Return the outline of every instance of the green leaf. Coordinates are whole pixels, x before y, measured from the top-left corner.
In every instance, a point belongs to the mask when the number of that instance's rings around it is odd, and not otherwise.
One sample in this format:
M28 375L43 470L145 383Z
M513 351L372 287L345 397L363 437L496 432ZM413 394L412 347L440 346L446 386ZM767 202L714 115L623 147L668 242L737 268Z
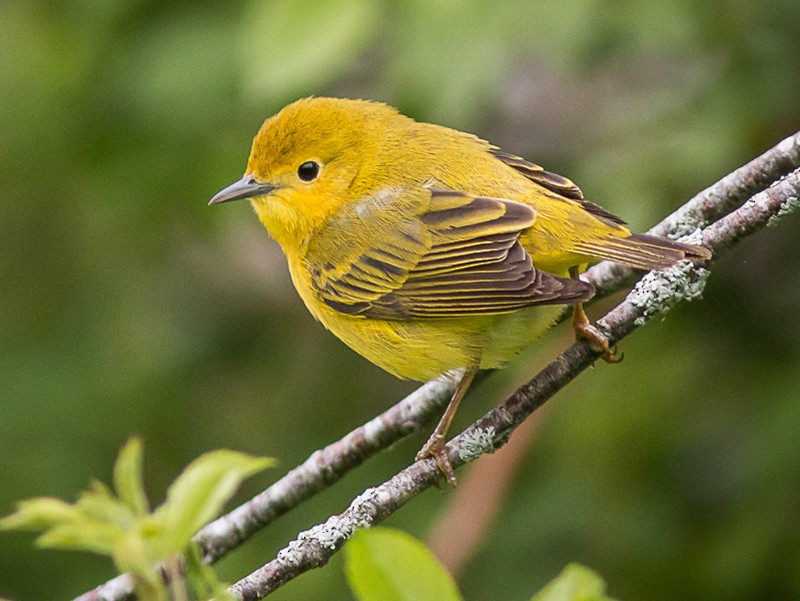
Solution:
M141 438L131 438L121 451L114 467L113 477L115 491L120 500L130 508L134 515L139 516L146 514L148 510L148 503L144 488L142 472L143 450Z
M359 601L462 601L461 596L451 576L423 543L402 531L388 528L373 528L357 532L345 546L345 567L348 583Z
M84 518L83 520L72 523L65 523L53 526L36 539L36 544L41 547L71 550L82 550L105 555L111 554L117 542L123 531L118 527L112 524L94 522Z
M119 514L120 504L112 499L106 499L103 492L95 485L93 489L84 493L76 504L71 505L59 499L45 497L30 499L19 503L16 512L0 521L0 529L7 530L13 529L44 530L43 534L37 538L37 545L42 547L83 550L104 554L110 554L123 530L108 517Z
M156 568L156 564L144 537L140 536L138 531L131 530L119 537L112 555L115 565L120 573L129 572L134 579L137 595L140 599L153 600L166 598L166 588L164 582ZM158 558L163 561L167 558Z
M201 562L196 548L188 548L194 532L215 516L236 490L243 479L273 464L273 460L225 450L207 453L190 464L169 488L166 502L153 513L149 513L142 480L142 445L138 439L131 439L122 450L114 470L114 481L118 497L103 483L94 480L73 505L56 498L36 498L19 503L16 513L0 519L0 530L21 529L43 530L43 534L36 540L39 546L82 550L111 555L118 570L131 573L138 598L153 601L164 601L169 598L157 565L172 567L176 576L181 555L189 550L192 560L187 563L187 579L198 588L199 598L207 598L212 595L221 600L231 598L212 570ZM173 580L172 584L180 589L185 583Z
M166 555L183 550L195 532L218 514L237 489L244 479L275 464L273 459L260 457L254 457L241 453L228 450L219 450L204 454L190 464L178 477L169 488L166 502L155 511L154 517L163 523L165 531L161 541L160 555Z
M60 522L80 519L80 512L72 505L60 499L48 497L40 497L18 502L16 512L0 519L0 530L12 530L16 529L35 530L43 529Z
M97 480L93 480L89 489L81 493L75 506L87 520L97 523L103 523L114 524L121 528L129 527L135 522L135 516L129 507L118 499L107 486Z
M590 569L578 564L573 563L566 566L559 576L546 585L542 590L532 597L532 601L614 601L609 597L605 595L605 583L599 575Z
M187 579L195 592L198 599L205 599L212 598L216 601L236 601L236 597L229 591L227 586L218 578L215 571L208 565L203 562L201 548L196 542L192 541L187 550L185 556L186 573Z

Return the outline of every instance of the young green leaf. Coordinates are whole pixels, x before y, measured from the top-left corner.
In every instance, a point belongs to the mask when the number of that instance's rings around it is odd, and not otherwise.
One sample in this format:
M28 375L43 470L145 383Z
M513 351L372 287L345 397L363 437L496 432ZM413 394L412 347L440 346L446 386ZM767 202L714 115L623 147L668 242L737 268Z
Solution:
M113 476L115 491L120 500L131 509L134 515L140 516L148 513L148 503L145 493L142 472L142 461L143 451L141 438L131 438L120 452L117 462L115 463Z
M75 507L81 512L85 519L98 523L108 523L123 528L131 525L135 522L136 517L128 505L119 500L107 486L96 480L92 480L89 489L81 493Z
M219 450L204 454L192 462L178 477L168 489L167 499L155 512L154 517L163 523L166 531L160 543L166 545L161 552L168 554L182 550L195 532L218 514L224 505L231 497L244 479L275 464L273 459L254 457L237 452L226 450Z
M43 534L37 538L37 545L49 548L67 548L84 550L104 554L110 553L113 549L116 532L113 526L104 521L96 521L87 516L85 509L78 503L71 505L59 499L43 497L23 501L18 504L16 512L0 520L0 530L22 529L27 530L45 530Z
M167 500L153 513L149 513L142 477L142 444L134 438L122 450L114 468L115 495L107 486L98 481L92 481L89 489L81 493L75 504L69 504L56 498L38 498L20 502L15 513L0 520L0 530L27 529L44 531L37 541L39 546L90 551L111 556L118 569L132 576L138 597L150 601L165 601L172 595L173 600L186 598L186 582L181 576L181 556L188 553L186 578L202 598L208 598L212 594L220 600L230 598L224 593L225 588L210 568L203 565L191 538L196 531L219 512L245 478L271 465L274 460L223 450L207 453L189 465L170 487ZM166 569L169 575L170 594L166 589L159 567Z
M80 514L74 506L58 498L46 497L40 497L19 502L15 513L0 519L0 530L40 530L62 522L68 522L80 518Z
M186 572L187 578L199 599L214 599L214 601L236 601L236 597L230 592L225 584L219 580L214 570L202 561L202 552L199 544L192 542L186 552L185 557Z
M373 528L358 531L344 547L345 567L348 583L359 601L463 601L451 576L423 543L402 531L388 528Z
M141 530L137 528L121 533L112 554L112 558L117 569L121 573L129 573L133 577L135 589L139 598L145 600L161 601L166 598L166 590L161 576L153 559L154 556L149 547L149 541L141 535Z
M614 601L609 597L605 595L605 583L597 573L581 565L572 563L567 565L561 573L533 597L531 601Z

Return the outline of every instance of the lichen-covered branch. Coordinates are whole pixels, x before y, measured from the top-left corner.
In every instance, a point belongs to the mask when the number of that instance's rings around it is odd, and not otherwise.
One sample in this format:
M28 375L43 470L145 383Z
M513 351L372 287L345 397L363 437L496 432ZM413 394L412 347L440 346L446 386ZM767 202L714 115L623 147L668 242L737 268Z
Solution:
M800 132L796 132L756 158L731 173L699 193L658 224L649 230L649 233L676 240L720 219L739 206L752 196L766 189L774 182L800 167ZM603 262L591 268L585 276L600 291L609 292L625 285L634 275L634 270L615 263Z
M207 561L215 561L254 533L329 485L379 451L430 422L438 415L452 392L454 379L446 376L427 383L393 407L334 443L314 453L304 462L256 497L202 529L197 536ZM775 180L800 167L800 135L799 131L763 155L724 178L695 197L650 231L675 238L726 214L755 192L763 190ZM515 396L530 397L534 410L564 383L550 390L552 383L560 381L562 368L573 377L596 358L582 343L572 346ZM306 570L323 564L330 555L310 553L310 564L289 559L304 556L295 552L300 548L320 550L308 530L309 539L302 535L278 558L245 580L276 570L275 561L288 564L266 580L272 583L266 588L240 582L237 586L245 595L251 590L266 591ZM438 474L426 471L426 462L420 462L408 468L377 489L381 495L388 489L397 504L386 513L389 504L382 502L378 511L364 513L376 522L432 484ZM458 454L453 465L458 465L497 445L510 434L511 429L499 423L486 423L484 429L475 429L488 415L450 443ZM617 265L601 263L584 274L596 287L599 295L618 289L632 276L631 271ZM782 199L778 209L767 214L765 224L792 210L797 204L797 171L763 193L776 201ZM129 579L122 575L79 597L75 601L118 601L132 598ZM729 248L728 235L711 229L715 224L703 231L703 242L716 252ZM637 306L634 300L624 303L641 320L659 309ZM615 340L630 332L609 327L608 332ZM745 217L736 211L734 219L756 219L755 213ZM742 210L762 205L751 200ZM692 282L695 292L703 286L696 280ZM340 543L322 549L332 553ZM601 321L601 326L612 318L613 311ZM509 411L504 402L496 411ZM699 277L697 270L689 270L693 278ZM373 507L369 497L360 501ZM675 274L677 282L686 279ZM416 484L408 488L409 478ZM333 519L345 517L349 510Z
M300 503L338 480L350 470L364 462L368 458L403 437L423 427L440 411L454 390L457 373L442 376L425 384L391 408L334 443L313 453L307 460L254 498L203 528L197 535L208 561L213 561L260 529Z
M381 485L367 490L355 499L345 511L302 533L271 561L234 585L233 590L244 601L260 599L304 571L324 565L357 529L380 522L411 499L437 482L439 478L438 468L432 458L409 466ZM504 443L519 424L538 407L597 359L598 355L586 342L576 342L529 382L450 442L448 446L455 467L475 459L484 453L492 452ZM651 273L616 307L597 323L613 343L622 339L656 315L662 315L674 305L698 297L708 274L706 267L683 261L668 269ZM714 251L715 259L742 239L800 207L800 170L796 170L770 188L755 195L743 206L702 231L702 242Z

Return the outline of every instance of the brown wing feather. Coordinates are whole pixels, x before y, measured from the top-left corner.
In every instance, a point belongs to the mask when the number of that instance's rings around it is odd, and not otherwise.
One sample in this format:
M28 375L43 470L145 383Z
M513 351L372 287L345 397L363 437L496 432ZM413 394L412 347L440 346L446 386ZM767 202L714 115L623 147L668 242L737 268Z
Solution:
M385 302L393 307L402 306L409 317L451 317L478 314L491 314L504 313L536 305L575 303L587 300L595 293L591 286L579 280L560 278L537 269L532 264L531 258L517 240L502 259L488 264L474 265L443 274L428 276L412 272L403 287L381 299L366 314L375 317L387 318L380 306Z
M589 213L598 218L619 225L626 225L625 221L592 202L585 200L582 192L579 187L570 180L562 176L545 170L540 166L515 155L496 149L492 149L491 154L506 164L515 169L535 183L559 195L572 200L578 201L581 207Z
M515 169L532 181L547 189L567 198L575 200L583 200L584 196L579 187L570 180L557 174L544 170L544 168L521 157L503 151L495 147L490 150L490 153L504 163Z
M560 278L535 268L529 255L518 241L519 233L533 224L536 215L532 207L509 200L469 195L455 191L422 189L430 202L415 215L401 215L394 227L386 227L380 236L374 236L366 248L359 252L345 269L323 263L324 267L313 266L311 270L315 287L326 304L342 313L384 319L437 318L484 314L506 313L530 306L544 304L567 304L586 300L593 295L593 287L578 280ZM335 228L353 224L353 220L348 217L330 225L328 235L335 240L339 234Z
M706 260L712 256L706 248L671 241L647 234L631 233L624 227L625 235L619 236L615 235L578 242L569 247L569 252L596 259L605 259L642 269L658 269L671 266L681 259ZM535 183L565 198L576 202L586 212L616 229L626 225L625 221L597 205L584 199L581 190L568 179L546 171L541 167L513 154L506 153L497 148L492 148L491 154Z
M585 242L581 242L575 245L576 250L590 256L609 260L636 268L649 270L668 268L681 259L700 260L707 260L711 258L711 252L704 247L677 242L647 234L634 233L626 238L613 238Z

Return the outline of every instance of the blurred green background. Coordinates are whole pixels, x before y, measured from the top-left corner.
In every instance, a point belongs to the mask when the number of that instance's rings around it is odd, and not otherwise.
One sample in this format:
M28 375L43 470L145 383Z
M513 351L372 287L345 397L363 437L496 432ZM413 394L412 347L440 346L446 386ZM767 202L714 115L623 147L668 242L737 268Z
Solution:
M278 457L281 468L248 484L240 498L255 492L308 455L383 410L412 388L366 363L314 322L291 287L283 258L244 203L207 208L209 196L242 174L251 138L264 118L298 96L325 94L385 100L414 117L468 130L576 180L590 199L645 229L695 193L800 128L800 4L795 0L676 2L385 0L280 0L244 3L75 0L71 2L3 1L0 30L0 515L11 511L16 500L43 494L73 499L93 476L108 481L116 453L132 433L144 436L148 487L156 502L179 470L202 451L222 447ZM570 561L581 561L605 575L611 594L623 600L800 599L800 217L794 216L742 244L715 268L703 301L682 308L624 342L625 363L592 369L554 399L485 539L459 581L467 599L524 600ZM108 561L94 556L34 550L30 534L0 536L0 595L21 601L71 598L114 574ZM220 564L223 578L234 581L267 560L300 530L344 508L353 496L409 462L423 435L399 444L262 533ZM507 371L483 383L459 414L464 426L570 341L561 327ZM274 599L348 599L338 555L327 568L303 576L274 595ZM432 489L387 522L424 538L455 494Z

